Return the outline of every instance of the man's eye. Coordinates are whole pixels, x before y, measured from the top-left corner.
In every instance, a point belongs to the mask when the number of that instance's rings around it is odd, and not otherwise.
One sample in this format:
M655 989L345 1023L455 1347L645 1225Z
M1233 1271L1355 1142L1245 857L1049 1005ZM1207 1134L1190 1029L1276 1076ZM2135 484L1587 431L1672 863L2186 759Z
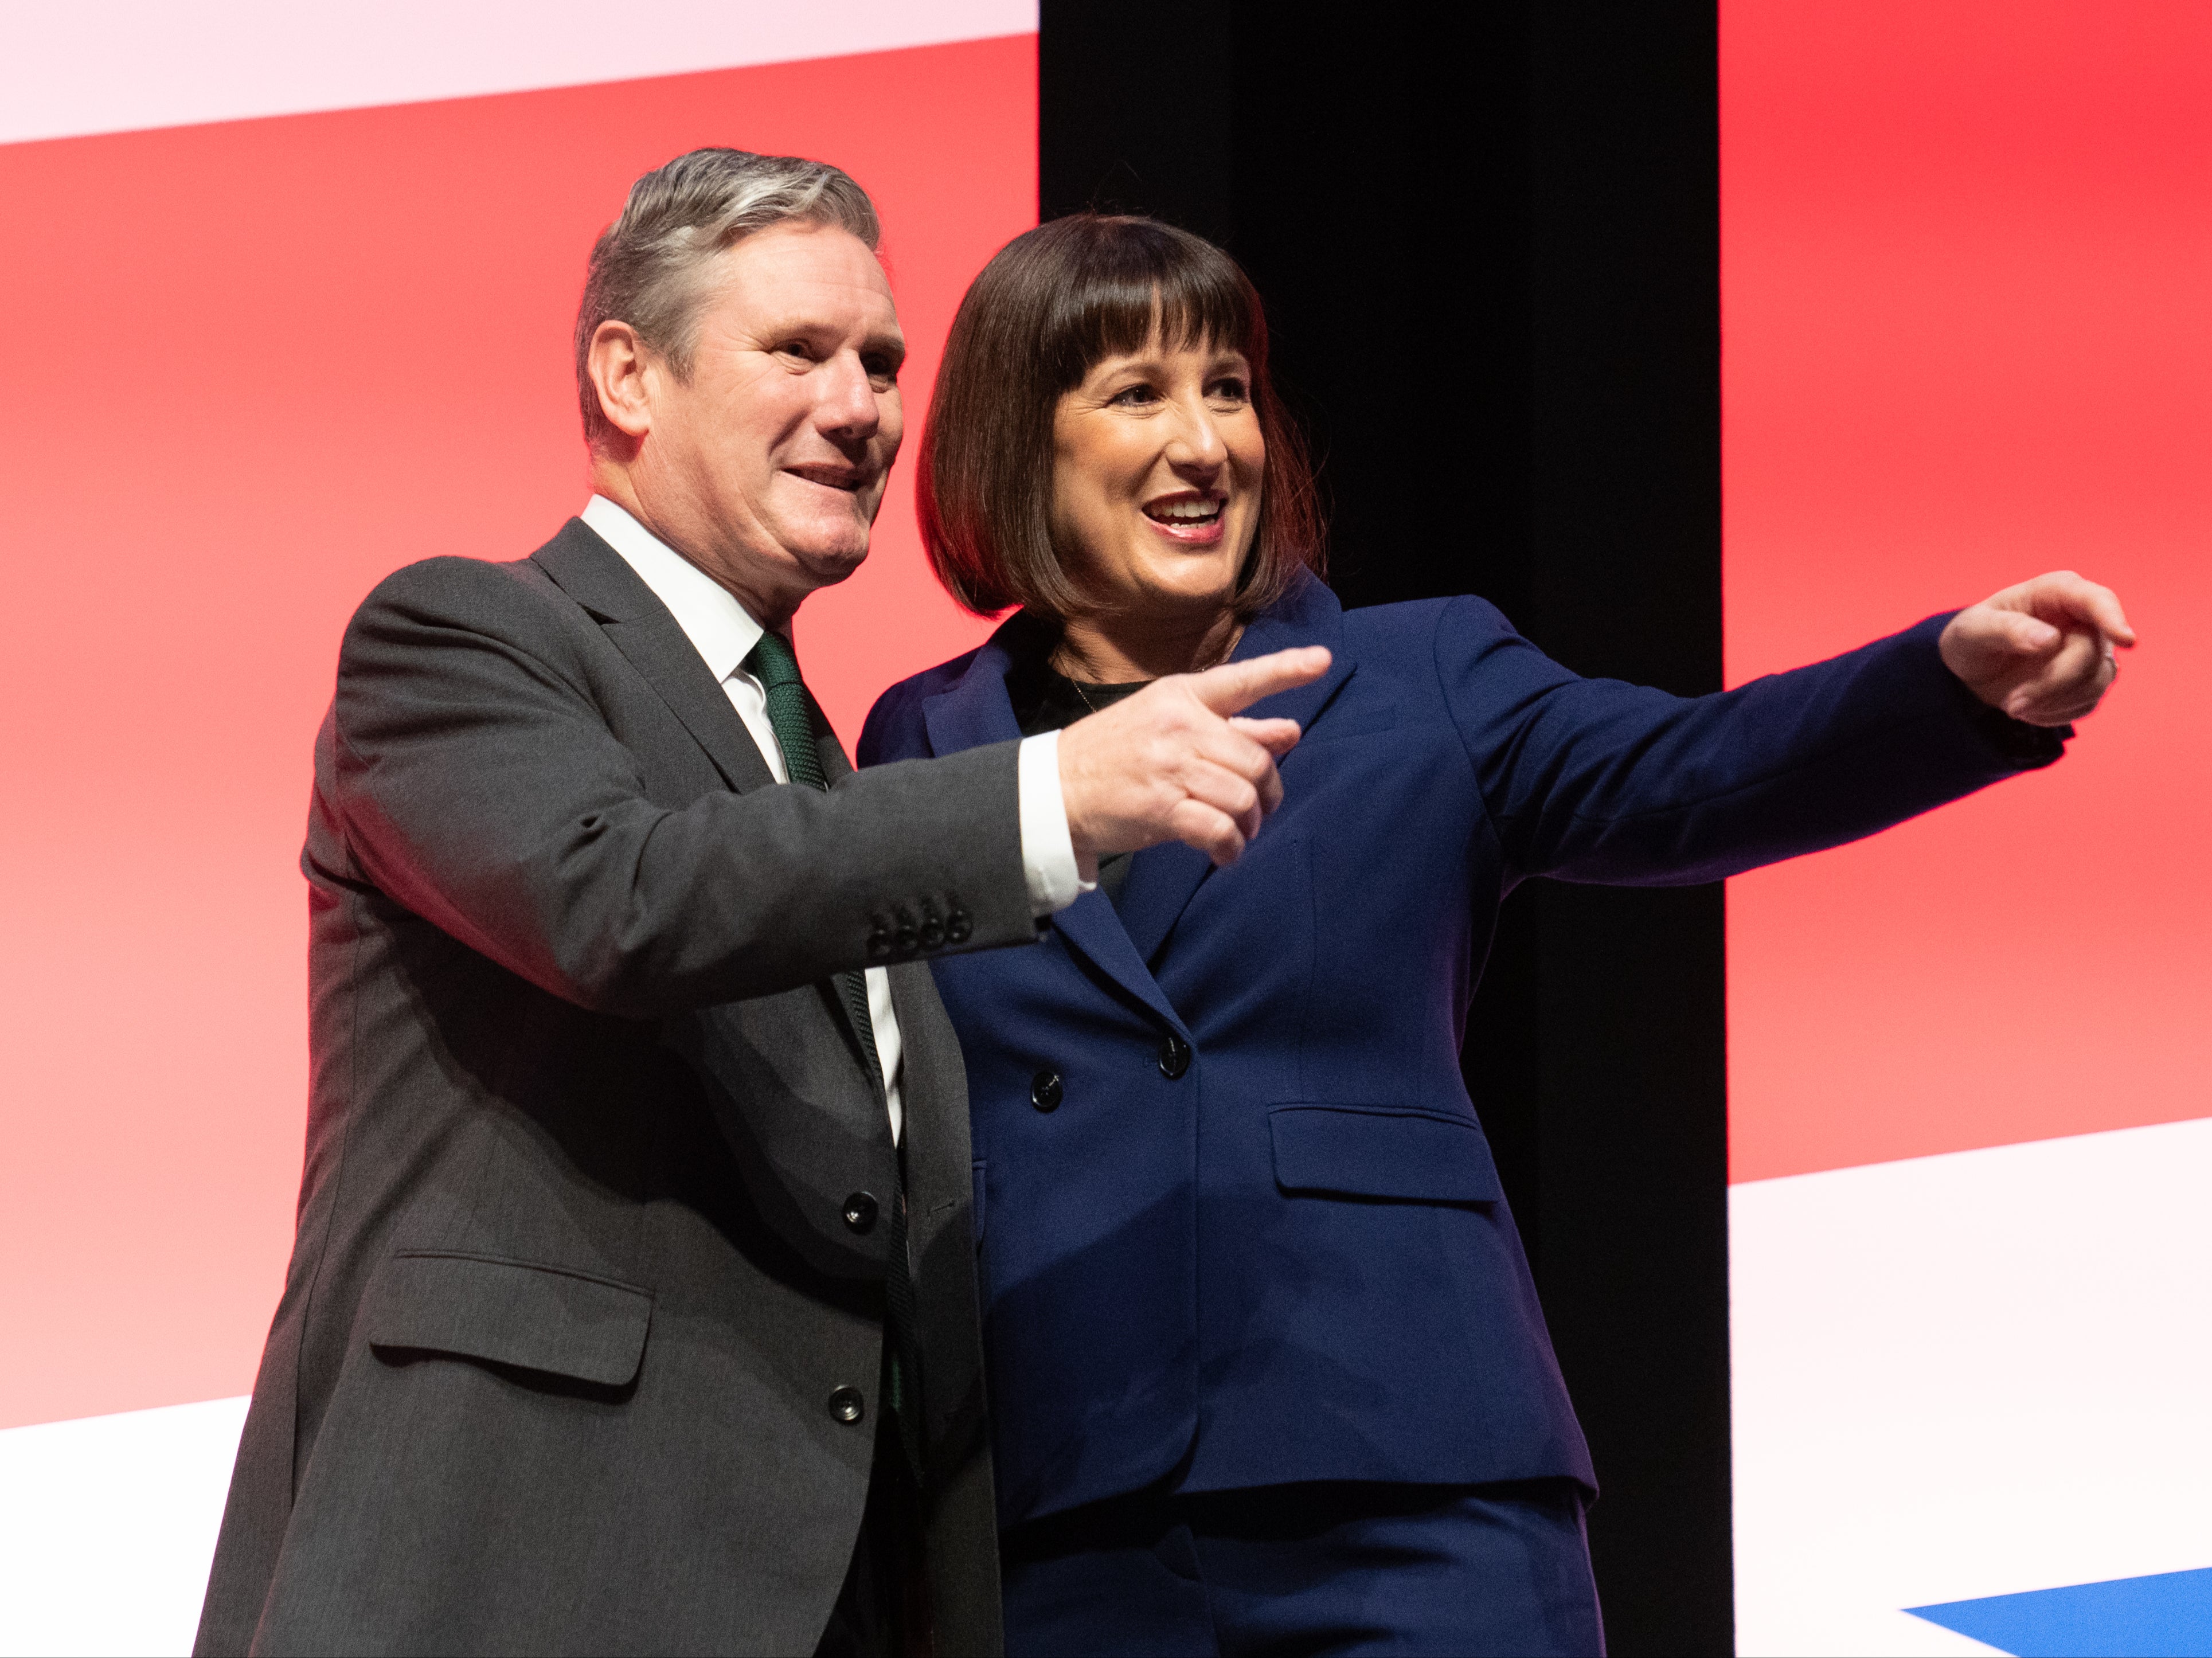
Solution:
M871 356L863 359L864 369L872 380L891 385L896 385L900 365L888 358Z
M811 348L808 342L795 340L786 343L778 349L780 354L793 356L804 361L811 361L813 355Z

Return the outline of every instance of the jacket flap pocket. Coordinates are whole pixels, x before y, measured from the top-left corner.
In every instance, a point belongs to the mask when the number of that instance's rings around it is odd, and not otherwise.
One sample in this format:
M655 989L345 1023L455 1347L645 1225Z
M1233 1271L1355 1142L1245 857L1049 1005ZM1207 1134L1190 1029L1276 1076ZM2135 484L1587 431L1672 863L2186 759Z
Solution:
M1394 1106L1295 1104L1276 1107L1269 1114L1276 1177L1283 1190L1431 1202L1484 1203L1498 1201L1503 1194L1487 1145L1478 1126L1468 1116Z
M483 1360L611 1387L625 1386L637 1376L650 1320L652 1295L642 1289L550 1266L486 1256L410 1252L392 1256L379 1269L364 1310L368 1339L374 1347L428 1351Z

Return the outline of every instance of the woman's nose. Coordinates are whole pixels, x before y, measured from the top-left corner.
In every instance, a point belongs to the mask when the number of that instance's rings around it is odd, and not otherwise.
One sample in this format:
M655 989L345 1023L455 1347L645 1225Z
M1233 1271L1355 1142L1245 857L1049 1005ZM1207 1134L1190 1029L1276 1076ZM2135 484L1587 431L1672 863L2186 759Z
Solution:
M1226 444L1212 414L1202 401L1183 408L1177 431L1167 447L1167 459L1175 466L1212 471L1220 468L1228 459Z

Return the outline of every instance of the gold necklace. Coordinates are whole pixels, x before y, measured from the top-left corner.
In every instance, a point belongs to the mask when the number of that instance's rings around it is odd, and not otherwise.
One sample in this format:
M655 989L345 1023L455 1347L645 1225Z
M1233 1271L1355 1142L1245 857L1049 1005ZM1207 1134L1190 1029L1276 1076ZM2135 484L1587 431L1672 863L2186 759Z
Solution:
M1088 712L1093 714L1103 712L1101 706L1093 701L1085 688L1085 682L1057 668L1048 659L1047 665L1050 670L1072 687Z
M1097 704L1092 701L1085 689L1084 682L1063 675L1070 685L1075 689L1079 699L1090 713L1096 714L1103 711Z

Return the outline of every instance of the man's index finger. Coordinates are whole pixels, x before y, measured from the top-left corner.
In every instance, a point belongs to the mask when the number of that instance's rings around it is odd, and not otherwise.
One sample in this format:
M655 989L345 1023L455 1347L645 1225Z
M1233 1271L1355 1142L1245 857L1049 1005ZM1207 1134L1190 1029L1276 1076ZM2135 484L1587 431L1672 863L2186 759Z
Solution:
M1288 649L1251 659L1223 665L1194 677L1193 689L1202 702L1218 715L1229 716L1269 695L1313 682L1327 671L1332 659L1327 648L1316 646Z

